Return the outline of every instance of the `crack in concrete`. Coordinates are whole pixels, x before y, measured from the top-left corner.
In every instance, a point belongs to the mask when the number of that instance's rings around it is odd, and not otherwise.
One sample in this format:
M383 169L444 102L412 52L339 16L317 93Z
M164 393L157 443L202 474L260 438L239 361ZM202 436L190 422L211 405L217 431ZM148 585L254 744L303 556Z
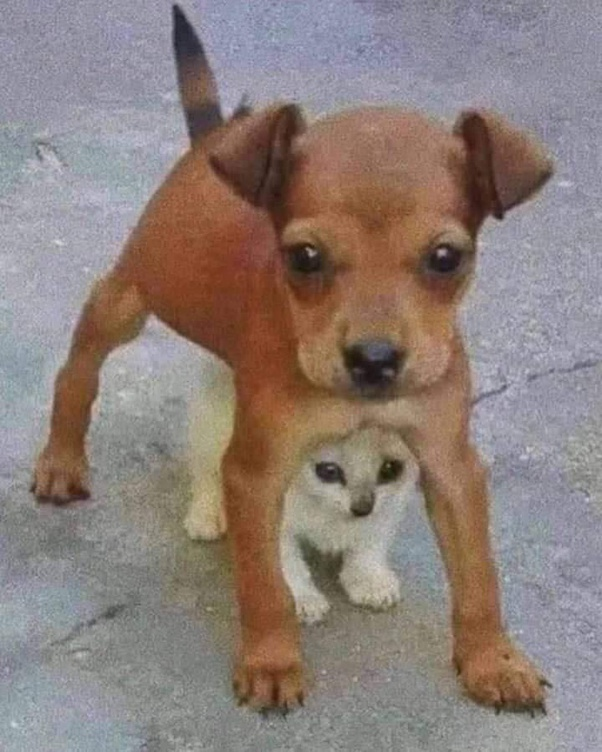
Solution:
M478 393L471 401L472 406L496 397L504 393L511 387L518 387L525 384L530 384L544 378L557 375L564 375L598 367L602 365L602 358L589 358L580 360L569 366L559 367L552 367L545 370L527 374L524 381L509 382L505 380L500 386Z
M544 371L528 374L526 378L526 382L531 383L545 377L558 374L563 375L597 367L602 364L602 358L591 358L578 361L570 366L562 367L553 367Z
M95 616L76 625L63 637L53 641L50 643L50 647L63 646L70 643L85 631L105 621L111 621L121 614L133 604L129 603L120 603L109 606Z
M481 402L504 393L508 389L510 385L508 382L504 382L501 386L488 390L482 392L476 395L471 402L473 407Z

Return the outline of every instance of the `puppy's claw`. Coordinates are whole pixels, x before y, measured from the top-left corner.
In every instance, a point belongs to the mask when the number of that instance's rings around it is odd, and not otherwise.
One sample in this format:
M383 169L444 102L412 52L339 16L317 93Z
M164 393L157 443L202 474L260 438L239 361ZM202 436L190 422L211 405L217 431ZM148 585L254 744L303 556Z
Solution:
M527 708L531 717L531 718L535 718L538 710L542 716L547 716L547 709L544 701L541 702L528 708Z
M264 716L269 715L271 711L284 716L293 709L296 703L302 704L303 688L302 690L303 681L301 673L301 667L294 667L289 670L275 672L261 671L245 671L241 666L232 681L232 687L239 705L247 704L253 710L259 712Z
M90 496L88 492L81 491L80 493L72 493L71 491L68 498L55 495L40 495L36 496L36 501L40 504L48 504L57 507L65 507L75 501L89 500Z
M547 716L547 711L544 701L535 705L518 705L506 704L503 700L493 704L496 716L500 714L503 710L518 712L527 712L533 720L536 716L538 710L543 716Z
M262 717L262 718L266 719L270 717L275 713L279 714L282 719L286 720L289 713L291 709L287 704L281 705L283 706L265 707L259 708L258 711ZM239 702L239 706L243 703Z
M90 492L84 489L71 487L69 489L70 499L74 501L88 500L90 497Z
M237 705L240 707L246 704L248 700L247 694L242 692L241 688L241 684L238 679L234 679L232 683L232 688L235 695Z

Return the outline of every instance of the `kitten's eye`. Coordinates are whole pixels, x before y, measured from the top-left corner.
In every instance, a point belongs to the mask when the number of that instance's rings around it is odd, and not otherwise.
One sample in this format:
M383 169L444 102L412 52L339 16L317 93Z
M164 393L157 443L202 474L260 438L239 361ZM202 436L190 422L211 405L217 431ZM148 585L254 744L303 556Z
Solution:
M315 472L317 477L325 483L338 483L345 486L345 477L342 469L336 463L328 462L320 462L315 465Z
M308 276L316 275L324 271L326 263L324 253L313 245L309 244L300 244L285 249L286 259L289 270L297 275Z
M379 471L377 481L378 484L383 484L390 483L398 479L402 473L404 468L403 462L396 460L385 460L382 464Z

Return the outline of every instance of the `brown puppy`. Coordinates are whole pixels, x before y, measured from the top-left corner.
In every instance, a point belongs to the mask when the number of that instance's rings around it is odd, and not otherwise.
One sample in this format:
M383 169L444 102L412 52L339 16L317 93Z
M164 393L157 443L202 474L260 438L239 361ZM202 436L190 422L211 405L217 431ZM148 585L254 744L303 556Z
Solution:
M235 673L235 692L255 707L290 706L303 699L304 683L296 619L278 562L279 520L283 495L302 457L316 443L372 424L399 430L419 461L427 506L449 576L452 601L453 659L466 691L477 701L500 708L543 708L545 679L510 641L503 627L497 581L489 544L487 476L469 439L470 385L468 364L455 316L475 266L477 232L488 215L498 217L533 194L551 176L552 164L535 141L490 111L462 112L452 132L421 115L394 108L364 108L338 114L306 127L297 106L281 105L222 124L215 85L195 35L177 8L175 15L182 93L194 144L154 195L116 265L94 288L76 328L68 359L57 377L50 436L35 470L33 489L38 498L60 503L88 495L85 439L102 363L115 347L135 337L151 312L184 336L223 357L235 370L237 405L234 434L223 463L223 479L242 630L241 650Z

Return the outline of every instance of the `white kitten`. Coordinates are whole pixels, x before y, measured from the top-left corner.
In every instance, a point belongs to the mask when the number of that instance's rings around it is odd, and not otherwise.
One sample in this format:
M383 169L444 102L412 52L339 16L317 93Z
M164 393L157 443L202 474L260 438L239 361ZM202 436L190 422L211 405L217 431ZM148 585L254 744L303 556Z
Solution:
M285 496L281 535L281 561L285 578L294 598L299 618L308 623L321 621L329 609L328 601L315 585L299 545L304 539L323 553L341 553L343 558L340 581L351 602L376 609L388 608L399 601L399 581L387 562L389 548L418 477L418 465L398 434L377 428L364 428L341 440L321 445L307 457ZM193 497L185 522L185 528L191 538L209 540L219 538L227 529L221 501L220 461L231 434L235 398L230 370L219 364L210 376L208 387L193 407L190 438L192 455Z

